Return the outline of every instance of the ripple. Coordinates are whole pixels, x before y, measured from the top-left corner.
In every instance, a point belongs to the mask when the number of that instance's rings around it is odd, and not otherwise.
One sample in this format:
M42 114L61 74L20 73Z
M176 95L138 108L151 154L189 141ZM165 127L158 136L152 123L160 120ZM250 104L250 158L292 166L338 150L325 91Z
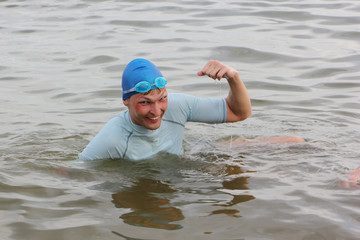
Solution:
M308 21L316 18L316 17L308 12L304 11L258 11L251 14L252 15L257 16L266 17L273 20L275 19L279 19L295 21Z
M288 55L284 55L271 52L260 51L249 48L241 47L236 47L223 46L219 47L213 48L211 56L215 59L218 58L223 59L225 58L229 60L237 61L241 61L249 63L260 63L272 61L279 61L280 58L282 61L291 62L297 62L301 60L300 58L294 57Z
M78 20L77 18L73 17L56 16L51 16L53 17L46 17L37 19L40 21L47 22L62 22L60 23L67 22L73 22Z
M36 126L43 127L52 127L56 126L61 127L62 125L58 123L48 122L42 122L44 123L40 123Z
M341 31L337 32L336 32L332 34L331 35L332 38L343 39L356 40L360 38L360 32L358 31L344 31L340 32Z
M351 88L349 89L356 88L360 88L360 83L354 82L332 82L334 83L328 82L330 83L320 83L313 86L315 88L324 88L340 89L344 89Z
M159 43L174 42L190 42L190 40L183 38L173 38L171 39L148 39L141 41L144 43Z
M29 78L23 77L12 77L8 76L10 77L0 77L0 81L15 81L22 80L26 80Z
M24 30L14 31L14 33L26 34L30 34L38 32L38 30L32 29L26 29Z
M77 3L79 4L75 4L67 7L69 8L67 9L84 9L90 6L88 5L90 4L81 3Z
M356 25L360 24L360 17L356 16L341 17L333 16L326 16L324 21L320 22L320 24L327 25L335 26L340 25L345 25L347 26L352 25Z
M58 94L52 97L54 99L68 98L69 97L77 96L77 94L73 93L60 93L62 94Z
M100 56L96 56L89 59L81 62L82 64L86 65L101 64L106 63L113 62L118 60L118 58L110 56L104 55L98 55Z
M347 57L342 57L331 59L328 61L335 62L360 62L360 54L352 54L354 55L345 56Z
M121 20L112 20L114 21L110 21L109 24L116 25L120 25L137 27L142 28L151 28L164 27L164 22L162 21L139 21Z
M110 72L118 72L123 73L121 72L125 69L126 65L120 64L118 65L114 65L104 68L105 71Z
M15 8L21 6L17 4L8 4L10 5L6 5L5 7L10 8Z
M99 97L110 98L114 98L118 99L120 98L122 93L118 85L114 88L119 88L118 90L104 90L96 91L91 93L91 96Z
M124 109L123 107L119 108L98 108L90 107L88 108L79 108L69 109L68 113L71 114L80 114L89 113L93 113L95 112L99 114L100 113L114 113L123 111Z
M300 39L313 39L316 38L312 35L303 35L305 34L301 35L297 34L298 35L292 35L293 38Z
M46 89L39 89L26 91L26 93L36 94L40 94L47 93L55 91L60 90L59 88L50 88Z
M348 71L348 69L344 68L322 68L324 69L319 69L313 70L307 73L302 74L296 77L304 79L313 78L325 78L338 75Z
M310 92L311 90L309 87L292 85L290 84L279 84L266 82L258 81L252 81L247 84L250 89L262 89L267 90L284 91L289 92L287 91L296 92Z
M21 198L24 198L31 197L31 199L53 198L64 194L64 191L60 189L55 189L53 188L51 189L44 187L36 185L21 185L19 186L15 185L11 185L3 183L0 183L1 188L1 192L5 192L9 194L8 196L12 195L17 196L15 195L20 194L24 197Z

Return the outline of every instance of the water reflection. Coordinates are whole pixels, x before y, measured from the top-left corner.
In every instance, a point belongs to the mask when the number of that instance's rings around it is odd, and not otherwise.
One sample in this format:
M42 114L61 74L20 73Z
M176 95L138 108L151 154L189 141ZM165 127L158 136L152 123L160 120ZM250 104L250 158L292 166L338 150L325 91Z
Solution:
M176 190L172 189L167 183L157 180L145 178L140 178L132 187L126 190L116 193L112 195L113 202L117 208L130 208L132 212L124 214L120 217L126 223L137 226L173 230L182 228L182 226L178 224L172 224L171 222L185 219L180 209L170 206L170 200L166 198L165 194L170 194L176 192Z
M180 194L183 190L185 194L189 194L187 190L181 188L177 188L175 183L170 184L168 181L158 180L157 174L156 176L136 178L133 184L129 187L112 195L112 201L117 208L130 209L130 211L121 215L120 218L126 223L135 226L171 230L175 230L183 227L179 224L173 223L185 218L180 208L172 206L170 199L174 199L174 193ZM200 187L202 182L207 180L201 178L201 173L211 174L215 178L226 178L221 182L222 188L219 190L224 194L232 196L231 200L226 202L213 204L217 209L209 213L209 215L224 214L233 217L241 217L237 205L255 199L254 196L247 194L249 177L243 175L244 172L240 166L224 164L209 164L218 167L210 167L206 168L202 166L197 170L201 171L191 177L196 177L196 186ZM184 176L179 179L172 179L171 182L184 181ZM214 197L220 192L217 189ZM206 165L209 166L208 162Z
M227 180L222 182L223 189L228 190L249 190L248 183L249 176L239 176L233 179L229 180ZM215 206L229 207L234 206L238 204L253 200L255 199L255 197L251 195L245 194L238 195L234 193L235 194L230 194L233 198L229 201L224 204L215 204ZM221 210L216 210L211 213L211 215L218 214L225 214L229 216L236 217L242 217L239 215L235 215L240 212L239 211L235 209L219 209ZM225 171L227 175L235 175L242 174L245 172L240 168L242 167L237 166L227 165L227 167Z

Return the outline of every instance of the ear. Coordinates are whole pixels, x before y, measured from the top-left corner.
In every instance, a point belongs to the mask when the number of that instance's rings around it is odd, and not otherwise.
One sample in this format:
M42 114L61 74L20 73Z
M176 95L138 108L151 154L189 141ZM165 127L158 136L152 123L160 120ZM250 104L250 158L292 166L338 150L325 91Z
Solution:
M123 99L123 103L127 108L129 104L129 98L124 100Z

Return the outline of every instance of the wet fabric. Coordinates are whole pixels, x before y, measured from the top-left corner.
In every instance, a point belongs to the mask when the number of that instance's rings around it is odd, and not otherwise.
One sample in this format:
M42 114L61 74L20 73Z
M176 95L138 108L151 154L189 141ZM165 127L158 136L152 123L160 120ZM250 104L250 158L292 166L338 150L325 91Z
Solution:
M183 151L182 143L184 134L185 122L224 123L227 115L225 99L217 98L199 98L184 94L168 94L168 107L165 113L159 128L155 130L151 130L135 124L131 120L128 109L111 119L87 146L79 156L82 159L86 159L90 160L97 159L111 159L124 158L134 160L138 160L148 158L160 152L167 152L172 154L181 155Z

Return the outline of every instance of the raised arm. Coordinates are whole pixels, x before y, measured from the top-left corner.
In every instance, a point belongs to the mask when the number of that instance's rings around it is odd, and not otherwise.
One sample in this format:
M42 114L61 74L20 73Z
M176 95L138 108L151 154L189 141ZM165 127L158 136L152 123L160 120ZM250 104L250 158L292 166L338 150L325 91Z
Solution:
M226 122L235 122L244 120L251 115L251 104L249 96L246 88L244 84L241 80L238 72L234 69L225 65L220 62L216 60L210 60L203 68L203 69L198 72L198 76L202 76L207 75L215 80L217 79L226 78L229 84L230 90L226 98L227 108L227 117Z

